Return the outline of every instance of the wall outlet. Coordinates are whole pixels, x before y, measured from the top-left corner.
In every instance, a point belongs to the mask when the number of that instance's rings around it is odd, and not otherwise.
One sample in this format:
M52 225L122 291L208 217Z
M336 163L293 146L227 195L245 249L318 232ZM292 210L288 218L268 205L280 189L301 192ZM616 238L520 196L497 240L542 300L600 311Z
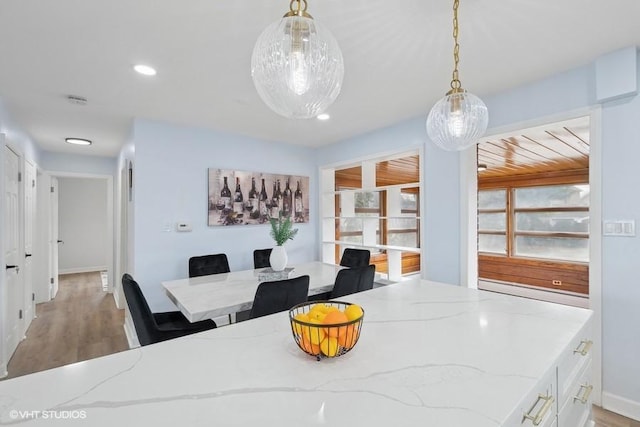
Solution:
M192 231L192 229L191 224L184 222L178 222L176 228L177 226L177 231L182 232L188 232Z
M552 280L552 284L555 286L562 286L562 281L560 280Z

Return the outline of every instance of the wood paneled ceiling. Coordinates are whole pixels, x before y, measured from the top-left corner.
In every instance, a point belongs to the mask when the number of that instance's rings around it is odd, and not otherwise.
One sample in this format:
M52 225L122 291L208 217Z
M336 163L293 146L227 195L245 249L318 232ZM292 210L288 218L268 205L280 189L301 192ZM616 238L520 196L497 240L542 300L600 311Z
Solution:
M376 187L412 183L418 183L420 180L420 157L416 154L394 159L380 161L376 163ZM351 167L352 168L338 169L335 172L335 180L337 189L356 188L362 188L362 170L361 166Z
M536 174L551 172L589 169L590 133L589 116L570 120L497 136L483 141L478 144L478 165L486 165L487 169L478 172L479 179L488 178Z

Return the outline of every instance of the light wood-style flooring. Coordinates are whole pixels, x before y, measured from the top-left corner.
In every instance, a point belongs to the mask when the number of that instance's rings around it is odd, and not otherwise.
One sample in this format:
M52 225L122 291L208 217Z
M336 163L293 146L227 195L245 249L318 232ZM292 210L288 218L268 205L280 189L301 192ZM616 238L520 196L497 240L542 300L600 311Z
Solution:
M594 405L593 408L593 413L596 427L640 427L640 422L622 416L606 410Z
M26 338L18 346L8 365L9 378L20 376L122 351L129 348L123 328L124 320L124 310L118 310L113 299L113 295L103 291L100 272L63 275L59 276L59 290L55 300L36 305L36 317L27 331Z

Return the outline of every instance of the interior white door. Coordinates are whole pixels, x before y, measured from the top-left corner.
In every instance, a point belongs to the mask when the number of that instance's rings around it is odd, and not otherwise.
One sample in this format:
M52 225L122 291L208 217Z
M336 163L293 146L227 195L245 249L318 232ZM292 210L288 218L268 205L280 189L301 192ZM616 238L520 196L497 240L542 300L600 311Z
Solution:
M22 336L22 318L24 299L20 269L23 255L20 251L20 240L19 169L20 157L5 145L4 165L5 177L5 193L4 197L5 221L4 227L5 233L4 240L5 262L5 281L6 297L4 303L5 342L6 360L9 360L16 348Z
M25 161L23 186L24 190L24 258L24 294L25 298L24 305L24 322L25 334L35 314L34 275L34 261L33 257L34 251L34 232L36 224L36 167L28 161Z
M58 291L58 256L59 244L63 243L59 238L58 204L58 179L52 176L51 181L50 206L51 211L51 231L50 252L51 260L50 264L51 272L51 298L54 299Z

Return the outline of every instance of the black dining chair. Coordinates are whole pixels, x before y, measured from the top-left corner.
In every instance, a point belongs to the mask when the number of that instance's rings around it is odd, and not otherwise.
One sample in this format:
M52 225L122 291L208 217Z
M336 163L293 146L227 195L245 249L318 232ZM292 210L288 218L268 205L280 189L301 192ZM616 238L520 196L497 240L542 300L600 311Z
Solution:
M122 285L126 299L140 345L143 346L184 336L216 328L216 323L211 320L205 320L197 322L191 322L179 311L156 313L152 313L140 288L139 284L128 274L124 274L122 278Z
M230 271L228 260L226 254L220 253L221 254L216 254L190 257L189 262L189 277L197 277L207 275L225 273L231 272Z
M362 249L346 248L343 252L339 265L352 268L359 267L365 267L369 265L370 261L370 251L368 250Z
M372 289L373 287L375 276L375 272L376 268L375 265L369 265L366 267L361 267L360 281L358 287L358 292L360 292Z
M364 267L342 269L337 273L333 289L329 295L329 299L335 299L347 295L370 289L372 289L375 272L375 265L371 265Z
M272 314L290 309L296 305L307 301L310 277L307 275L289 279L274 281L260 283L256 292L250 314L251 319Z
M270 255L273 249L269 248L267 249L260 249L254 250L253 254L254 264L254 269L270 267Z

